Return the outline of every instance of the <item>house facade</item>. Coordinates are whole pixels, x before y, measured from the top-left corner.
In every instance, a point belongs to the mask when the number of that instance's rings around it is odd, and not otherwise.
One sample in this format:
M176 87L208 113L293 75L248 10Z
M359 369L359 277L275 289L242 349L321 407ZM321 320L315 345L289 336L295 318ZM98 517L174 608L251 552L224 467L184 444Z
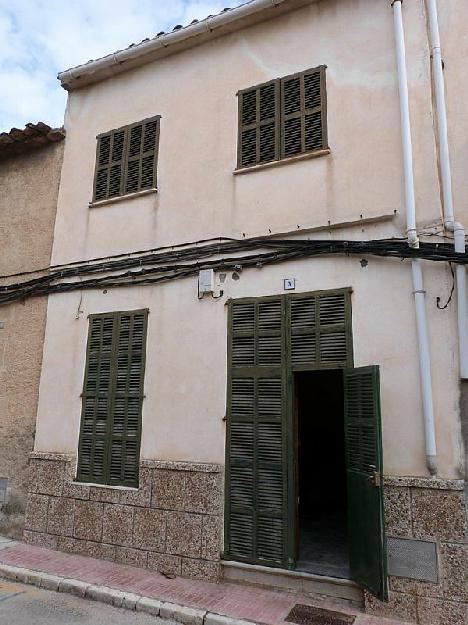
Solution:
M462 378L463 299L459 298L466 254L453 251L454 230L444 217L440 149L427 4L421 0L406 3L368 0L254 1L58 75L69 94L65 125L67 133L57 211L51 275L33 288L50 293L25 538L30 543L146 567L168 574L212 580L225 579L299 588L361 603L370 611L415 622L462 624L466 615L466 531L463 421L466 417L466 382ZM467 114L462 95L464 27L468 22L468 9L462 1L439 3L453 198L458 223L468 223L468 188L465 175ZM416 207L415 225L411 221L411 197Z
M0 201L0 291L19 280L18 274L49 266L50 262L59 183L63 152L64 129L53 129L42 122L0 134L0 187L2 191ZM0 534L21 538L28 490L28 468L29 454L33 449L40 375L47 308L47 296L21 301L13 301L2 306L0 318Z

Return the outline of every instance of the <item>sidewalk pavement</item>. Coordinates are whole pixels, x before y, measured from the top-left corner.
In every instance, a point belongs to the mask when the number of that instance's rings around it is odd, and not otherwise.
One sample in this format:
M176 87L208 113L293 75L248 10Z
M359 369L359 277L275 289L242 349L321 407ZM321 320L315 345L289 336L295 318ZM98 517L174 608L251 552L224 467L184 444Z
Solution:
M233 625L241 621L267 625L285 625L287 616L296 604L317 606L349 615L355 615L354 625L402 625L400 621L366 615L358 610L333 601L304 595L224 582L215 583L179 578L169 579L159 573L106 561L54 551L13 541L0 540L0 577L11 579L62 592L68 592L121 607L145 612L190 625Z

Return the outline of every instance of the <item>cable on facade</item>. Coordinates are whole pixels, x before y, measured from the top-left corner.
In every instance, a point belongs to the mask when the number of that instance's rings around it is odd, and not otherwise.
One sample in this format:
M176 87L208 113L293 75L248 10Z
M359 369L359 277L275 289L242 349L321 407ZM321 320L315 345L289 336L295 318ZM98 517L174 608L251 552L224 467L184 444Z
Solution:
M410 248L404 239L390 239L367 241L331 240L277 239L260 237L242 240L227 239L196 243L190 247L164 248L85 262L49 269L47 275L0 287L0 305L30 297L86 289L93 289L154 284L187 277L196 274L202 269L221 271L235 270L236 266L255 267L297 259L328 255L368 255L404 259L420 258L429 261L468 264L468 253L457 253L449 243L421 243L419 248Z

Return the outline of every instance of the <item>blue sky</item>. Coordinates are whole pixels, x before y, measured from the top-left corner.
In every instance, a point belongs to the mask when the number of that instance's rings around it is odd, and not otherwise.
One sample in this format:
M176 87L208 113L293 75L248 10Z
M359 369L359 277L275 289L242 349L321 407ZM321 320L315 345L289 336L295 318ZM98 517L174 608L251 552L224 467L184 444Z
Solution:
M28 122L42 121L53 126L62 126L67 94L60 86L56 78L58 72L104 55L154 35L161 30L168 31L177 24L186 24L195 18L199 19L217 13L226 6L234 7L243 4L241 0L0 0L0 132L9 131L11 127L23 127Z

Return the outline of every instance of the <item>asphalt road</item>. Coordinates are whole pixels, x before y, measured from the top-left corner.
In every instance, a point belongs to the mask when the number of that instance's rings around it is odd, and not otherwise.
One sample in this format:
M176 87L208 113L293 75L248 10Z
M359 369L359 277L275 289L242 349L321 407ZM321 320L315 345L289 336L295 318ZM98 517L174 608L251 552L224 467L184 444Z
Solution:
M0 579L0 625L177 625L153 616L112 607L107 605L73 596L68 594L42 590L37 587L9 582Z

